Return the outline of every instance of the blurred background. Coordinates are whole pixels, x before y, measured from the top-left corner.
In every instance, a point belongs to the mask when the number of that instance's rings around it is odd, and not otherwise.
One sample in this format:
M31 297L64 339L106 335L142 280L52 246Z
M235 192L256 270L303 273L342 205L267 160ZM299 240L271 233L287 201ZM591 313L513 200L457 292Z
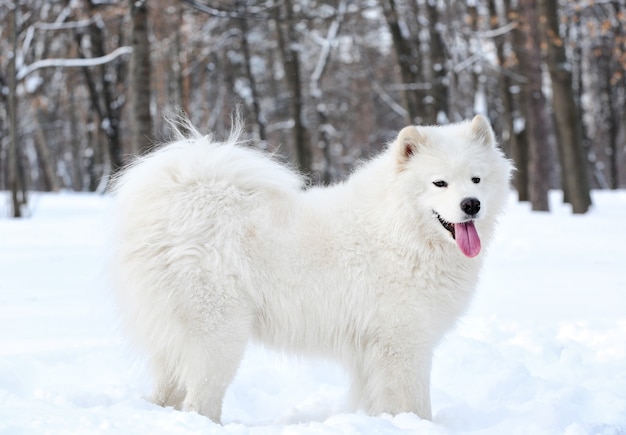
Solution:
M539 0L483 0L463 1L407 0L0 0L0 190L11 191L9 206L1 214L19 216L28 210L28 191L106 191L108 179L136 154L144 153L171 137L163 115L184 112L202 133L213 132L218 139L227 135L233 112L238 106L246 123L246 133L256 146L277 152L317 183L328 183L344 178L357 161L378 152L404 125L457 122L481 113L490 118L502 147L517 166L514 185L520 200L530 201L533 210L548 210L548 190L561 188L574 213L585 213L591 204L589 190L626 188L626 0L543 1Z

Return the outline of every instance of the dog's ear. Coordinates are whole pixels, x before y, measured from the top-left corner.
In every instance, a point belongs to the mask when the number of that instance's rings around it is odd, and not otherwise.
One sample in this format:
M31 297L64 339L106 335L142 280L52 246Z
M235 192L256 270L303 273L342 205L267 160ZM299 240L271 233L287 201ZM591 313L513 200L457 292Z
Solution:
M426 141L425 137L421 134L415 126L409 126L402 129L399 133L395 143L395 152L398 163L402 165L418 152L419 147L424 144Z
M472 120L470 125L470 129L473 141L480 144L485 146L492 147L496 145L495 135L488 120L484 116L480 115L476 115Z

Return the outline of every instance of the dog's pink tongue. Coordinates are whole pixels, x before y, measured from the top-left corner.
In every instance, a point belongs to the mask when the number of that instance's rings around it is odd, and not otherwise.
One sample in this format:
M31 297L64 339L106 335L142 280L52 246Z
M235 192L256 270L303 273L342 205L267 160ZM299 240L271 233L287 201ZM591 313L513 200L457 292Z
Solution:
M473 222L469 221L464 223L458 223L454 224L455 232L455 238L457 245L464 255L471 258L476 256L480 253L481 247L480 239Z

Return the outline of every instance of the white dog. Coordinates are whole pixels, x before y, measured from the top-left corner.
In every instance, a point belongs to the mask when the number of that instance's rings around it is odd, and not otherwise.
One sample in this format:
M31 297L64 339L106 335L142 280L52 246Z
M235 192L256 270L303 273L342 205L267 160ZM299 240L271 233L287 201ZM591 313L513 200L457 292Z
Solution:
M123 317L151 364L156 378L155 403L198 412L219 423L224 393L234 377L248 343L253 339L275 348L335 359L344 365L353 378L351 394L356 406L371 414L413 412L423 418L431 418L429 383L433 348L468 305L475 288L484 253L508 194L511 165L496 146L492 129L484 117L476 116L472 121L445 126L405 127L385 151L356 170L348 180L330 187L305 188L302 178L270 157L241 145L238 130L223 144L199 135L174 142L136 161L118 178L115 190L117 247L112 267Z

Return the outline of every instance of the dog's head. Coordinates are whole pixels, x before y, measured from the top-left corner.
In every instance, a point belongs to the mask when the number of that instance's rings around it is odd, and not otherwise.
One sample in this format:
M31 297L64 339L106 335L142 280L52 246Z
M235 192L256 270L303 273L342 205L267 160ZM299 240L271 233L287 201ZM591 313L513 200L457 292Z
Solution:
M475 258L481 251L481 232L491 232L495 215L499 213L506 200L512 166L499 149L490 125L483 116L478 115L471 121L444 126L406 127L399 134L394 144L394 152L403 187L411 190L406 193L416 201L412 205L428 216L426 222L437 237L443 237L456 244L464 255Z

